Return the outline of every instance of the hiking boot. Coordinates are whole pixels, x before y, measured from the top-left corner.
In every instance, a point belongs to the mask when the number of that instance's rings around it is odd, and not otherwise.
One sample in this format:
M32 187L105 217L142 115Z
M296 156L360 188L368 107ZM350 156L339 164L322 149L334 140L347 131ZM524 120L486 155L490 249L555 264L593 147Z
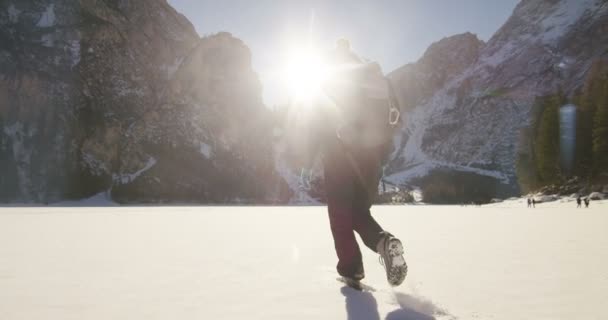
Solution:
M359 291L363 291L363 284L359 281L361 280L351 278L343 276L337 279L337 280L354 289Z
M388 283L393 286L399 286L405 280L408 269L407 265L403 256L404 250L403 246L400 240L388 233L386 233L379 242L377 246L377 250L380 255L380 262L384 267L386 272Z
M362 271L358 271L360 272L355 273L353 277L351 278L357 281L359 281L363 279L364 277L365 279L365 273Z

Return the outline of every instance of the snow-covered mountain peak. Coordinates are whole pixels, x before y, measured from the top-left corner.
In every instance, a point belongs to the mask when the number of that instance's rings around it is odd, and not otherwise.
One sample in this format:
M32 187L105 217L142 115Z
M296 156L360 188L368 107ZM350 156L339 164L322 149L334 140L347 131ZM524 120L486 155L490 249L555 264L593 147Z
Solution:
M519 3L508 20L489 41L482 54L482 60L490 65L495 66L501 62L523 52L528 45L546 46L550 48L557 48L582 19L592 19L597 18L600 11L606 7L606 1L600 0L526 0Z

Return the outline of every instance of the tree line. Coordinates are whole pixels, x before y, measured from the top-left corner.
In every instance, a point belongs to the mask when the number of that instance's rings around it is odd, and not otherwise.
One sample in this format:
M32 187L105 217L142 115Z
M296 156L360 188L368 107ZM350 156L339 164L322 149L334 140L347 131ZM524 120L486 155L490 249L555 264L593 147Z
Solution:
M547 185L560 183L573 176L581 178L589 184L598 182L603 183L608 181L608 62L604 60L598 60L593 63L582 87L569 98L560 90L553 94L539 97L535 100L532 114L533 124L522 132L516 166L518 180L521 190L526 193ZM560 160L560 123L559 114L560 108L571 102L576 107L576 129L573 165L567 169Z

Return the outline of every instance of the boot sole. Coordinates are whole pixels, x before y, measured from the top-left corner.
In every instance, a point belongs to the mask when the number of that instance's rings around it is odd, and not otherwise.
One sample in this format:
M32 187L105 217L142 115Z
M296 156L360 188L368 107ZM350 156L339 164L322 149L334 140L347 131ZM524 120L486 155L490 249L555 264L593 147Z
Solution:
M407 275L408 268L405 260L403 256L404 250L402 243L397 239L391 239L389 242L388 252L391 258L391 265L387 272L387 279L390 285L394 286L398 286L403 283Z

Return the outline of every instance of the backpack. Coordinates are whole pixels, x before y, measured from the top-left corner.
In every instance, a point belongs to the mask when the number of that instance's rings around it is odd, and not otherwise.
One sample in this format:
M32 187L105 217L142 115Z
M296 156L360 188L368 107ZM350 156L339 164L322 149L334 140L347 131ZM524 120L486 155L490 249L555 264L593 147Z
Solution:
M386 146L392 142L394 130L398 124L400 115L393 90L388 79L384 77L380 67L377 63L363 63L348 64L336 70L324 88L325 94L329 97L335 108L338 119L335 127L338 138L348 147L358 149L368 149Z

